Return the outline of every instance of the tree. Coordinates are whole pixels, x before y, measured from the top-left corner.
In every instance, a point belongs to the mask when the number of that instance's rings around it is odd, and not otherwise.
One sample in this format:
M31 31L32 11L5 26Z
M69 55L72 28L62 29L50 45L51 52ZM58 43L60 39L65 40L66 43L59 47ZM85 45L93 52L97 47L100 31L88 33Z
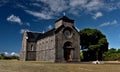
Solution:
M120 60L120 52L119 51L120 49L116 50L115 48L110 48L108 51L103 54L104 58L104 60L109 61L111 61Z
M119 53L120 53L120 48L116 51Z
M4 59L5 58L5 54L3 53L0 54L0 59Z
M15 59L19 60L19 56L16 55L6 56L5 53L1 53L0 55L0 59L4 60L8 60Z
M106 51L108 50L108 43L105 35L100 32L99 30L95 29L86 28L84 29L79 32L80 36L80 42L81 48L83 51L84 61L85 60L86 61L95 60L99 59L97 60L102 60L103 55L102 54ZM84 51L86 48L87 50L88 51Z

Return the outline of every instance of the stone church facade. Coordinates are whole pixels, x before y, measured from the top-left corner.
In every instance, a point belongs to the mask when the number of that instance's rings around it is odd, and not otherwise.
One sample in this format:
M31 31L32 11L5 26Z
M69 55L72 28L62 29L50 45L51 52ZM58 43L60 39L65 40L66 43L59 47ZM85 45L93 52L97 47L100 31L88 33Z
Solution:
M67 18L69 17L64 16L63 17L57 20L56 20L55 24L55 28L54 28L51 30L47 32L43 33L33 32L25 31L23 35L22 46L22 48L20 54L20 60L24 60L24 61L28 60L43 61L61 62L72 61L78 61L76 62L80 61L80 37L78 32L74 26L74 20Z

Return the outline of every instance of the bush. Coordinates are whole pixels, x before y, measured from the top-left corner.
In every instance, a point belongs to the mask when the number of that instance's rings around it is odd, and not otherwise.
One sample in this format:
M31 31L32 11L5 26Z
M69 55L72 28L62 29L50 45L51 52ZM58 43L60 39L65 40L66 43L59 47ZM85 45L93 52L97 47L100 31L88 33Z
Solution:
M103 54L104 58L103 60L108 61L113 61L120 60L120 53L118 52L119 51L113 48L112 48L107 51L109 52L106 52Z
M4 60L8 60L15 59L19 60L19 57L17 56L10 56L0 55L0 59Z

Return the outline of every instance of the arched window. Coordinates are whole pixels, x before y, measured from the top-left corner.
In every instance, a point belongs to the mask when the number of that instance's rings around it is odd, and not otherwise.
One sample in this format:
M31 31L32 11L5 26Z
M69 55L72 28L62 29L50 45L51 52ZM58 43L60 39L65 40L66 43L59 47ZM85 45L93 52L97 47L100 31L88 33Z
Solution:
M34 49L34 47L32 43L30 50L33 51Z
M72 48L72 43L71 42L67 42L64 44L64 48Z

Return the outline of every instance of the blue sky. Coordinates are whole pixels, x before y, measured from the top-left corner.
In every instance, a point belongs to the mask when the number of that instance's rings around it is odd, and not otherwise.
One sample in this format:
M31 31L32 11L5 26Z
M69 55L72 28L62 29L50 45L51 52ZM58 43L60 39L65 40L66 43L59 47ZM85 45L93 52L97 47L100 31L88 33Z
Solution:
M57 19L63 16L63 12L64 13L70 18L75 20L75 25L79 31L80 30L86 28L95 28L99 30L104 34L105 34L109 43L109 48L116 48L116 49L120 48L120 6L120 0L0 0L0 53L3 52L7 52L9 53L14 52L19 53L21 46L22 37L24 30L32 31L45 32L49 30L54 27L55 21Z

